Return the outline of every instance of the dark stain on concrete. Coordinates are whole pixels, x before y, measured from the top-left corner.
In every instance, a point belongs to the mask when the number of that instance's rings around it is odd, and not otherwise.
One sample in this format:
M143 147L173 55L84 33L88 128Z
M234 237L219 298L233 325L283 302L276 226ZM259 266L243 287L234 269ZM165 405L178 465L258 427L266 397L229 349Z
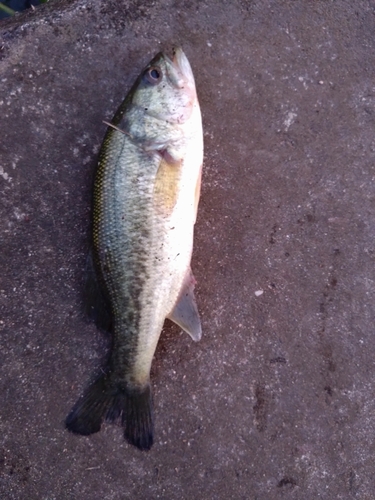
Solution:
M255 389L255 397L256 401L253 407L254 415L255 426L259 432L265 432L267 425L267 395L265 389L262 385L257 385Z
M283 488L288 486L292 488L297 485L297 482L293 477L285 476L278 482L277 487L279 488Z

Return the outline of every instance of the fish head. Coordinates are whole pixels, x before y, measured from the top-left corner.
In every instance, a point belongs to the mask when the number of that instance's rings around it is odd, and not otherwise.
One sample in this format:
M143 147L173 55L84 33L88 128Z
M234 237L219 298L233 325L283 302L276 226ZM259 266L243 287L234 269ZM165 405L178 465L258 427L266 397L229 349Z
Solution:
M137 81L133 94L132 100L132 104L140 107L149 116L172 123L184 124L190 117L194 106L197 102L197 98L194 78L190 64L186 56L180 47L174 50L173 57L169 58L166 54L161 52L154 57L144 70Z

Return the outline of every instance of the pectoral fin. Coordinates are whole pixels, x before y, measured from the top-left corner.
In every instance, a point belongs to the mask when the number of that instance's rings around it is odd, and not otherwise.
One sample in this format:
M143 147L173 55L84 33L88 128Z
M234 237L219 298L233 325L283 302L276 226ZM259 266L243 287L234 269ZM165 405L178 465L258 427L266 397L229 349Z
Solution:
M194 341L200 341L202 333L201 324L195 298L194 291L195 280L190 269L181 290L180 295L172 311L167 317L187 332Z
M169 216L172 212L177 202L179 194L179 185L181 174L182 161L175 159L168 153L165 150L161 156L161 161L155 178L154 193L154 202L156 209L164 215Z

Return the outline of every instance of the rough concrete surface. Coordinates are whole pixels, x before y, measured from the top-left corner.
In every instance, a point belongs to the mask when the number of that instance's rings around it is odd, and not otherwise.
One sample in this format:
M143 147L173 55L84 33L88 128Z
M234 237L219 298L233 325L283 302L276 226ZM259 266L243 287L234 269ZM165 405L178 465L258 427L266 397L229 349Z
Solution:
M51 4L1 23L0 80L1 299L0 376L0 498L5 499L253 499L373 499L375 495L374 437L375 419L375 184L375 6L371 0L307 1L239 0L231 2L163 0L159 1L78 0ZM105 425L100 433L89 437L74 436L64 429L64 417L106 355L109 340L86 320L81 308L84 271L89 235L91 182L105 126L142 68L159 49L168 49L181 43L194 69L204 119L205 155L202 196L197 224L193 264L204 331L202 342L195 344L175 326L166 325L154 360L152 376L156 423L156 442L150 453L141 452L125 443L119 426Z

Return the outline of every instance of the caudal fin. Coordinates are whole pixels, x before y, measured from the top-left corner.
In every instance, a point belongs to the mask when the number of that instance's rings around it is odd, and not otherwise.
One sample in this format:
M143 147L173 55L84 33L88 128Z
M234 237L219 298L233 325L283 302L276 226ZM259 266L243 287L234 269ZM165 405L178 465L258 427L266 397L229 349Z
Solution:
M150 386L147 386L141 393L140 391L128 393L127 392L125 410L122 415L122 424L124 427L124 437L132 444L142 450L146 450L150 449L153 443L153 416L151 390Z
M106 375L102 375L90 386L88 388L72 409L66 420L66 426L70 431L78 434L87 435L98 432L100 430L104 415L106 414L111 403L112 396L108 388L109 384Z
M121 421L124 428L124 437L132 444L142 450L149 450L153 443L153 419L151 390L149 386L142 390L128 390L111 384L108 376L103 374L89 387L73 408L66 420L66 428L74 433L88 435L99 431L103 420L114 422L121 416Z

